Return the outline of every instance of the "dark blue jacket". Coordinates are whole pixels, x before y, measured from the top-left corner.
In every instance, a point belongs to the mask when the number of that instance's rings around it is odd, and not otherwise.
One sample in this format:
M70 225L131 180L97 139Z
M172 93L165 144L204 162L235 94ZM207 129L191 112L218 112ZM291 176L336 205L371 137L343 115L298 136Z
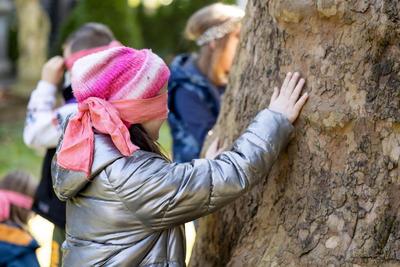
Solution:
M215 87L199 70L195 63L195 56L184 54L176 57L171 64L171 76L169 82L169 107L170 111L168 119L173 139L173 153L174 161L179 163L183 162L187 162L199 157L204 140L208 132L214 125L217 119L220 108L220 101L223 90Z
M39 246L35 240L26 232L18 227L9 225L4 223L0 223L0 267L40 267L36 256L35 251Z

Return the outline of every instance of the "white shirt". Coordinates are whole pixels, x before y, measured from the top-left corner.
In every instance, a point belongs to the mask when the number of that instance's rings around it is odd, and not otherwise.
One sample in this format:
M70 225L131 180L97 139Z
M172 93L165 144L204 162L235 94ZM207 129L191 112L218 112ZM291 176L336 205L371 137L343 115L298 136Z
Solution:
M56 93L57 89L55 85L45 81L39 81L36 89L32 93L28 104L27 113L23 135L23 138L26 145L39 151L42 151L47 149L56 147L61 136L62 132L61 122L69 115L77 111L77 103L72 103L66 104L58 108L55 108L56 100Z

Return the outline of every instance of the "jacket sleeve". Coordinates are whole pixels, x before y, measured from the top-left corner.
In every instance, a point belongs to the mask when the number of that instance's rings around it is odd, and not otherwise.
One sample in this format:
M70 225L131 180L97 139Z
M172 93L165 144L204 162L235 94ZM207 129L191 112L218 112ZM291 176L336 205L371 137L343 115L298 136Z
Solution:
M76 110L76 104L65 105L58 109L55 108L56 96L56 86L44 81L40 81L36 89L32 93L28 104L27 113L23 134L23 138L26 145L37 150L41 150L51 148L55 148L62 133L62 130L60 126L60 117L64 117Z
M169 163L164 159L152 157L142 163L139 168L131 168L134 159L130 162L129 158L122 159L114 163L109 175L110 181L114 186L119 196L129 210L148 227L154 230L160 230L192 220L208 214L220 208L236 199L266 177L280 152L286 145L289 140L293 127L283 115L267 110L260 112L247 129L235 142L231 151L224 152L214 160L202 159L194 160L190 163ZM118 177L129 177L129 179L115 179Z

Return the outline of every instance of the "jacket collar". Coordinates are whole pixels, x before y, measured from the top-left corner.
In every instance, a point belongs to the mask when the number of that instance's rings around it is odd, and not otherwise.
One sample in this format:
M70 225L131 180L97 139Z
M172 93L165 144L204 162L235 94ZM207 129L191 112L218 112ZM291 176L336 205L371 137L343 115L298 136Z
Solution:
M25 231L24 230L17 227L11 226L1 222L0 227L0 242L3 242L15 245L22 246L29 246L33 240L33 238Z
M63 168L57 164L56 157L52 163L52 170L53 186L56 194L61 200L65 201L79 193L91 180L110 164L116 160L123 157L117 149L116 149L109 136L95 133L94 144L95 149L91 172L90 176L87 178L85 173L68 170Z

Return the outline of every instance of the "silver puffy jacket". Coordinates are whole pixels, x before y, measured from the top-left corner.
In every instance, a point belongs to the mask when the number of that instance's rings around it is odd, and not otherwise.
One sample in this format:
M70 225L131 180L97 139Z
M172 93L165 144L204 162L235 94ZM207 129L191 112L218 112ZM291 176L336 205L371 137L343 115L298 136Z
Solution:
M72 267L95 266L185 266L185 247L184 224L219 209L242 195L266 176L282 148L286 146L293 128L289 121L282 115L268 110L261 111L248 128L234 144L232 150L223 153L214 160L200 159L181 164L171 163L154 153L138 151L129 157L123 157L113 145L107 135L95 134L95 151L91 178L86 180L85 174L64 169L57 165L55 157L52 168L54 189L60 199L67 202L66 240L63 245L63 266Z

